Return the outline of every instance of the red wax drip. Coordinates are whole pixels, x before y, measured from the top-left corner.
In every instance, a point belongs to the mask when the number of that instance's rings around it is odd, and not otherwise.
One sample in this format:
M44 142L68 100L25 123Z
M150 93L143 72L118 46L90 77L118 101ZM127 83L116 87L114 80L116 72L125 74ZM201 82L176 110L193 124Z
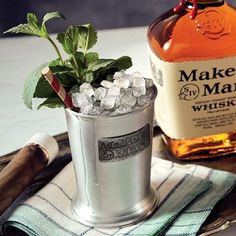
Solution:
M197 4L197 0L192 0L193 4L193 8L190 15L190 19L192 19L192 20L196 17L198 10ZM184 9L185 7L185 0L180 0L179 4L173 9L175 13L176 13Z

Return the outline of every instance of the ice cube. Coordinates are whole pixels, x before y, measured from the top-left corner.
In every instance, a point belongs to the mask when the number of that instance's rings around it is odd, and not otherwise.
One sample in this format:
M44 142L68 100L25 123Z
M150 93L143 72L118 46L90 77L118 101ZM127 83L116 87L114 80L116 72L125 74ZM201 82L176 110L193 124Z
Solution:
M157 93L156 89L153 85L153 87L148 88L146 92L146 96L150 97L148 98L152 100L153 99L154 99Z
M70 94L71 95L75 93L79 93L79 89L78 85L74 85L70 90L69 92Z
M133 81L133 85L131 86L136 87L145 87L145 79L142 77L135 77Z
M133 85L133 96L138 97L139 97L146 94L146 89L144 85L144 87L140 86L141 87L134 87Z
M134 96L130 95L124 95L123 97L122 95L121 101L121 105L129 106L131 107L135 106L137 100Z
M126 94L126 89L124 88L120 88L120 93L122 96Z
M116 97L114 96L105 96L101 101L101 107L105 110L109 110L114 108L115 107Z
M88 83L84 83L79 87L80 93L83 93L90 97L94 95L94 90L92 86L90 86L92 85Z
M133 93L133 89L132 88L128 88L125 90L127 96L128 95L132 95Z
M136 72L132 74L134 78L132 87L133 91L133 95L136 97L138 97L145 94L146 92L145 84L145 80L139 72Z
M137 71L133 73L130 75L134 78L143 78L142 74L139 72Z
M154 84L153 80L148 78L146 79L145 80L145 87L148 88L152 87Z
M142 79L144 79L141 73L139 72L136 72L132 73L130 77L131 83L132 87L135 79L135 83L137 84L137 81L142 81ZM135 85L133 86L139 87L140 85ZM145 85L143 84L141 85L143 86Z
M92 111L91 109L90 114L95 115L101 115L103 112L104 111L102 107L98 106L93 106Z
M109 96L115 96L116 97L120 95L120 87L114 86L110 88L109 87L107 94Z
M94 93L94 97L96 101L97 100L101 101L105 96L107 91L106 88L102 87L100 87L96 89Z
M121 100L123 95L121 93L120 95L116 97L116 102L115 103L116 107L119 107L121 103Z
M113 77L114 80L118 78L124 77L125 73L125 71L123 70L116 72L115 73Z
M91 112L93 108L93 104L91 103L87 100L85 101L83 101L80 107L80 111L82 114L86 114L86 115L91 113Z
M73 93L72 96L72 102L75 107L80 107L83 102L86 101L87 101L86 94L82 93L80 93L76 92L78 93Z
M114 85L115 85L121 88L128 88L130 84L130 82L128 78L126 77L117 77L119 78L115 78L114 83L113 81Z
M128 75L127 78L128 79L130 83L129 86L132 86L133 84L134 77L133 77L130 75Z
M138 96L138 101L137 102L139 106L143 106L149 103L151 100L147 95L143 95L139 97Z
M108 88L110 88L114 86L115 85L111 82L106 80L104 80L100 83L103 87Z

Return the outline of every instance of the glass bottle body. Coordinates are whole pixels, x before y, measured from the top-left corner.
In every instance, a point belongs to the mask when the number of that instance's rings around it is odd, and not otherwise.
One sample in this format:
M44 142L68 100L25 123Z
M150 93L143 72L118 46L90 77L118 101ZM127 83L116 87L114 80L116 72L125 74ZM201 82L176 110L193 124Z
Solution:
M188 68L192 73L188 73L187 83L198 87L203 86L194 80L202 80L205 86L212 80L212 83L218 83L223 75L216 68L214 73L210 75L209 70L217 67L211 66L211 61L219 60L218 65L220 66L222 60L224 63L224 58L232 58L234 66L229 66L233 72L229 76L236 81L236 75L234 73L236 62L236 11L234 7L228 5L226 2L218 0L199 0L198 7L198 11L196 16L192 21L190 18L193 5L190 1L186 1L182 10L176 13L172 9L160 17L151 24L148 31L148 41L151 54L151 64L153 69L159 61L155 61L155 57L162 62L167 63L173 63L167 68L173 68L178 63L178 67L181 63L192 62L186 66L209 64L209 69L201 72L198 76L195 74L201 69L192 68ZM173 135L164 131L169 129L163 128L160 121L160 125L164 132L164 139L173 155L180 159L199 159L225 155L232 153L236 153L236 131L226 128L226 131L214 133L214 126L208 132L206 126L203 135L195 135L194 132L198 133L197 126L203 129L204 127L198 124L194 129L189 131L194 133L188 134L184 133L178 136L177 134ZM232 87L233 83L226 85L225 81L223 86L228 86L228 89L220 88L216 91L216 85L212 85L209 96L210 100L215 101L220 97L221 101L215 107L223 106L222 98L215 92L224 93L226 101L230 97L236 96L236 92ZM187 116L184 109L180 110L176 109L175 113L180 113L177 117L173 116L173 119L178 119L180 128L185 126L184 118ZM210 114L206 114L207 118L219 115L220 108L217 115L216 110L208 104L206 108L212 108L211 111L205 111L205 113L213 112ZM167 78L163 75L163 83L170 82L169 80L181 80L176 70L176 78ZM170 99L165 97L165 106L169 106ZM236 116L236 109L229 111ZM181 93L172 98L177 100ZM233 117L233 121L236 129L236 121ZM224 68L227 72L227 65L224 64ZM201 87L198 98L200 100ZM171 126L168 122L164 126ZM190 75L196 75L196 77L190 77ZM176 91L173 88L169 91ZM166 117L170 122L171 118ZM160 109L157 105L155 109ZM226 117L222 112L222 117ZM190 102L186 99L185 103ZM217 126L221 121L218 121ZM167 90L164 94L169 92ZM210 121L208 125L210 128Z

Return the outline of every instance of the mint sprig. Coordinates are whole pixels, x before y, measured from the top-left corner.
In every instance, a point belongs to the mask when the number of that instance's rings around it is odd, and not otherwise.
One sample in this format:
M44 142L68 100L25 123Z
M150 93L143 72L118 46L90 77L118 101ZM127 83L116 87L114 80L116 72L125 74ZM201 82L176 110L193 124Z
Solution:
M32 13L28 13L27 16L27 23L23 24L19 24L19 25L12 28L4 32L5 33L17 33L15 34L21 33L36 36L47 39L52 45L54 48L57 54L60 59L62 64L63 64L62 56L61 55L59 50L54 42L49 35L46 26L46 22L52 19L59 18L66 19L64 15L61 13L56 11L56 12L47 13L43 18L42 22L40 23L36 15Z
M79 33L79 37L78 44L80 48L84 50L84 54L86 54L88 49L92 48L96 43L97 41L97 33L93 26L90 24L85 24L87 25L82 25L78 27Z
M63 59L58 47L49 34L45 23L52 19L59 18L66 19L62 13L55 11L57 12L51 12L46 14L41 21L37 17L34 13L27 13L27 23L19 25L8 30L3 33L22 33L39 37L46 39L51 43L55 50L57 55L56 59L37 68L29 75L24 84L23 97L25 105L32 110L32 103L34 98L45 98L45 101L38 106L38 108L45 106L53 108L63 106L62 102L41 74L41 69L46 65L50 67L67 92L76 85L78 86L85 82L91 83L96 86L104 79L108 76L113 74L117 71L124 69L128 69L132 64L131 58L127 56L124 56L117 59L100 59L98 53L89 51L97 43L97 33L94 27L90 24L71 26L64 32L58 33L56 39L61 45L63 49L69 58Z

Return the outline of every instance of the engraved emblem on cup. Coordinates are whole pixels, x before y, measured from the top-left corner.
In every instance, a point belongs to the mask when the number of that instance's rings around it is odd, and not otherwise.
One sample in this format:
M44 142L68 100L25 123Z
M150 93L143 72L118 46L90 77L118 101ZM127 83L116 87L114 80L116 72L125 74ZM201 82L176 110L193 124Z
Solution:
M124 136L107 138L103 138L98 141L99 156L99 160L102 162L115 161L119 161L127 159L132 157L136 154L142 151L150 145L150 124L146 124L143 128L130 134L128 134Z
M229 33L229 32L227 29L226 23L224 19L225 17L222 15L223 13L216 10L208 10L198 15L195 21L197 25L197 30L209 38L214 39L220 38L220 37Z

